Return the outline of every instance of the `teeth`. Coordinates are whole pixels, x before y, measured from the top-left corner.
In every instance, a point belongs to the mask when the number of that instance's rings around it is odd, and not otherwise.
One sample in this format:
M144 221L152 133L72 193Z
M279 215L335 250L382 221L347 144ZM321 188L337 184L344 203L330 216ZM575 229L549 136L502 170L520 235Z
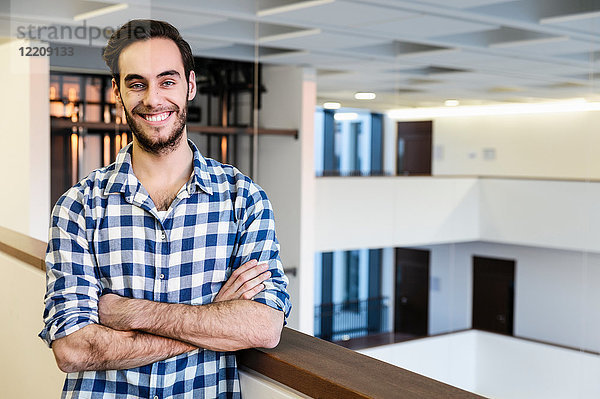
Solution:
M152 122L157 122L165 120L170 114L170 111L166 112L158 114L144 114L142 115L144 119L145 119Z

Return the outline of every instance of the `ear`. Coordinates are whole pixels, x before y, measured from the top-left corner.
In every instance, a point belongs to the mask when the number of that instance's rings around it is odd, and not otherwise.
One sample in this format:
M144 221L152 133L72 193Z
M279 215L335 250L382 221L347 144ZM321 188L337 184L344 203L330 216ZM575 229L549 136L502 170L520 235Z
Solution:
M195 97L197 88L196 83L195 76L195 72L192 70L189 75L188 84L188 101L191 101Z
M112 90L117 102L123 105L123 103L120 95L120 91L118 86L117 83L113 77L112 82Z

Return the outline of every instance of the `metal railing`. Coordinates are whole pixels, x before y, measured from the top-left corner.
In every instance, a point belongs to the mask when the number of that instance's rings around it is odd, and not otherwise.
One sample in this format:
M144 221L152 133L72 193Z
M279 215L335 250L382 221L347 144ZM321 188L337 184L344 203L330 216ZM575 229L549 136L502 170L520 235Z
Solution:
M378 297L362 300L348 301L340 303L332 303L322 304L315 307L315 336L330 341L334 341L345 340L386 331L388 323L388 314L387 297Z

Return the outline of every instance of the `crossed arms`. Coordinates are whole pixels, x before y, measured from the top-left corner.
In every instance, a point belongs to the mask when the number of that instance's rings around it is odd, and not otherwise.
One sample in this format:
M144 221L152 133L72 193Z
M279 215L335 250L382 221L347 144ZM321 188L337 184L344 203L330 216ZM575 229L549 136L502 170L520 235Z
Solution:
M59 368L65 372L116 369L125 369L142 366L200 348L222 351L233 351L253 347L274 347L278 344L284 317L283 312L250 299L264 288L262 282L271 277L264 266L252 260L235 270L216 296L213 303L200 306L156 302L140 299L132 299L109 294L100 297L98 307L101 324L90 324L75 332L53 342L52 347Z

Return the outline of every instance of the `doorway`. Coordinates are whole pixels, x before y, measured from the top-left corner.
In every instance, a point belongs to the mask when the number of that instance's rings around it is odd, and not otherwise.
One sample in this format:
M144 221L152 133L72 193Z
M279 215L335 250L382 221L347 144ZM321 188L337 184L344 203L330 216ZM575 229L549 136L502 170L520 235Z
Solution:
M473 256L473 299L472 328L512 336L514 332L514 316L515 260L510 260Z
M431 175L432 151L432 121L416 121L414 122L397 122L397 129L398 135L397 170L397 175Z
M430 252L426 250L421 250L402 248L396 248L395 287L394 330L395 333L409 334L416 336L426 336L428 333L428 310L429 288L429 272Z

